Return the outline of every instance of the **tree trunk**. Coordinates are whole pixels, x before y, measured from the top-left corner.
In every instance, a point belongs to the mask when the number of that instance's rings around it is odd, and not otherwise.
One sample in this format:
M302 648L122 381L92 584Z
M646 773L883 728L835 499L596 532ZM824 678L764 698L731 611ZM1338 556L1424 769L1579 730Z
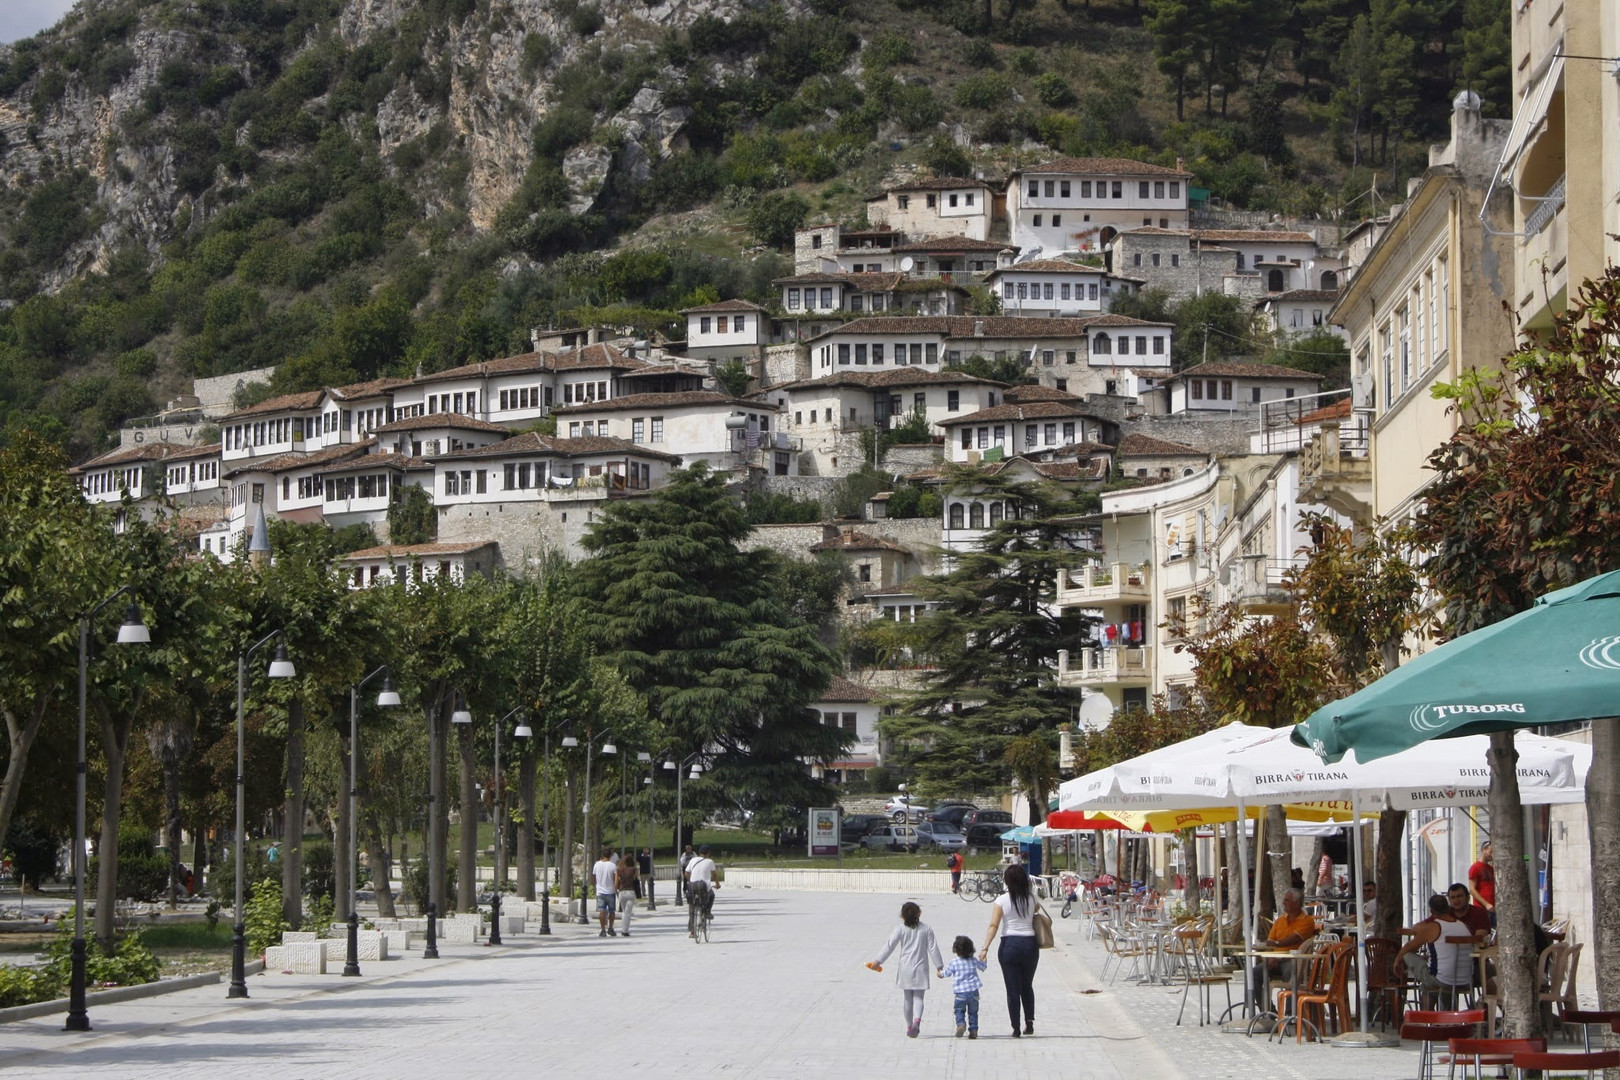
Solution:
M176 755L165 755L162 765L165 794L165 843L169 865L168 907L171 911L177 908L181 884L180 877L181 853L180 788L179 761Z
M460 725L458 736L460 826L459 830L458 857L457 911L472 911L477 893L476 859L478 850L479 816L479 804L474 771L474 753L472 724Z
M1185 876L1184 891L1184 904L1189 917L1197 917L1201 912L1201 900L1198 887L1199 873L1196 832L1192 829L1186 829L1181 831L1181 837L1184 854L1183 864Z
M29 755L51 701L50 694L41 694L20 723L14 710L8 708L0 709L4 716L8 732L9 752L4 779L0 784L0 838L4 837L9 829L20 794L22 780Z
M133 716L127 712L115 719L106 710L97 708L101 721L106 768L104 787L101 835L97 853L99 858L96 902L95 935L109 954L115 946L116 932L115 920L117 895L118 835L122 797L123 773Z
M281 852L283 918L294 927L302 926L302 864L301 851L305 805L304 794L305 735L306 724L302 702L296 695L289 703L287 720L286 781L284 793Z
M536 783L537 757L527 743L533 743L532 739L526 741L519 759L519 792L521 825L517 828L517 870L519 895L530 902L536 899L535 863L535 844L536 828L540 825L536 805Z
M1378 916L1375 931L1376 936L1399 942L1401 938L1399 932L1404 920L1404 909L1401 881L1401 856L1408 815L1405 810L1386 810L1380 812L1376 845L1374 875L1376 886Z
M333 827L334 917L336 921L346 921L350 913L353 884L351 878L354 855L350 850L349 825L351 810L349 793L350 787L352 744L346 731L339 735L339 766L341 773L338 779L338 793L332 815Z
M432 824L429 859L430 902L434 904L440 918L447 914L448 858L448 823L449 799L447 789L447 734L442 700L432 703L433 715L430 719L430 768L432 775L432 790L435 794L430 810Z
M1518 758L1512 730L1492 733L1489 753L1491 780L1488 802L1491 819L1496 891L1498 974L1504 1038L1530 1038L1542 1035L1534 969L1536 957L1529 881L1525 860L1523 811L1516 771Z
M564 898L570 895L573 888L574 809L576 789L578 785L577 771L573 762L568 762L565 767L563 791L564 810L562 844L556 860Z
M1593 760L1586 782L1586 806L1588 818L1592 896L1609 899L1620 895L1620 729L1614 720L1600 720L1592 725ZM1614 1009L1620 1000L1620 905L1597 903L1593 912L1593 969L1596 975L1600 1010Z
M1254 880L1254 911L1269 918L1280 908L1279 899L1280 895L1275 889L1275 877L1270 870L1269 861L1264 855L1266 845L1261 844L1263 838L1269 845L1269 836L1261 837L1257 821L1256 835L1245 840L1250 848L1250 865ZM1269 820L1265 827L1269 834Z
M396 917L394 898L390 883L392 870L387 847L383 840L380 829L375 821L368 821L362 816L364 842L379 918L389 919Z
M1273 897L1279 901L1285 891L1291 887L1291 851L1284 808L1280 804L1266 806L1266 828L1265 843L1268 853L1266 864L1270 869ZM1281 910L1278 902L1277 908L1272 910Z
M1310 860L1308 865L1305 869L1308 892L1315 894L1323 891L1319 884L1319 870L1321 861L1325 854L1325 838L1318 837L1313 840Z

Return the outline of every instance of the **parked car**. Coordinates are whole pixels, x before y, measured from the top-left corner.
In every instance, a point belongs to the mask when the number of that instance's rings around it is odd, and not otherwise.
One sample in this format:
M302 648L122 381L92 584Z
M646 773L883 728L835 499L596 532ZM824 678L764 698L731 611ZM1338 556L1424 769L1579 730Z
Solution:
M967 847L1001 847L1001 835L1013 826L995 821L985 821L968 827L962 834L967 840Z
M841 842L857 842L875 827L887 823L888 819L884 815L870 814L847 814L840 819Z
M1013 818L1010 812L996 809L978 809L964 818L960 825L965 829L977 824L1003 824L1002 832L1013 826Z
M918 848L918 832L915 826L901 824L890 824L877 827L861 839L861 845L870 850L878 850L916 852Z
M936 806L929 816L928 820L948 824L960 830L963 825L965 819L980 808L970 803L944 803Z
M885 806L885 811L892 821L902 823L908 821L916 822L924 819L929 812L929 807L918 804L911 796L899 795L889 800Z
M964 834L953 826L942 822L930 820L922 823L916 827L919 848L923 850L935 850L943 852L962 850L968 845Z

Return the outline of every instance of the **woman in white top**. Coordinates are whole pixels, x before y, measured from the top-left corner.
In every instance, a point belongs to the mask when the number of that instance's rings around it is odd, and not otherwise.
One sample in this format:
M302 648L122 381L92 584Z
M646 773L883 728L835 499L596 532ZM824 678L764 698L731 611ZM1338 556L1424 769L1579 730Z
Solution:
M1003 875L1006 891L996 899L984 946L979 955L980 960L987 959L990 945L999 931L1003 935L997 958L1003 973L1013 1037L1033 1034L1034 992L1033 981L1039 956L1033 923L1034 913L1041 908L1034 896L1027 870L1019 863L1007 867ZM1020 1010L1024 1019L1020 1030Z

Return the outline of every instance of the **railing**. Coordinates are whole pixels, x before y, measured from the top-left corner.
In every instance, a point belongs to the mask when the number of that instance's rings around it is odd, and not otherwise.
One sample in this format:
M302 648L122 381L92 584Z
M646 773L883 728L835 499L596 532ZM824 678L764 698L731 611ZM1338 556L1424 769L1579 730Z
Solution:
M1340 451L1356 456L1365 456L1370 442L1366 413L1354 411L1352 389L1341 389L1263 402L1258 409L1259 422L1251 437L1251 449L1258 453L1275 453L1302 449L1324 428L1337 426Z
M1149 569L1146 564L1101 563L1089 562L1083 567L1064 570L1061 585L1062 589L1088 592L1103 589L1114 591L1129 591L1146 593Z
M1523 197L1527 201L1538 201L1537 208L1526 217L1525 226L1525 238L1534 237L1544 230L1554 219L1557 213L1564 208L1566 200L1566 177L1561 175L1544 196L1536 197Z
M1073 651L1063 650L1059 653L1058 673L1060 680L1091 682L1102 682L1123 679L1147 679L1150 674L1150 647L1142 645L1088 647Z

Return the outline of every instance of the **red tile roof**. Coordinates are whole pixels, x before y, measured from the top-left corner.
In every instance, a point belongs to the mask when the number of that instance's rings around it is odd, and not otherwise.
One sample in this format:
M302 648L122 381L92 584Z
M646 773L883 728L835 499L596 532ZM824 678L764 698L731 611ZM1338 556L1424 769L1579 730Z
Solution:
M240 410L230 413L220 419L222 423L249 416L281 412L292 412L305 411L315 408L319 403L325 392L320 390L275 396Z
M1084 265L1063 259L1041 259L998 268L986 276L993 277L1001 274L1018 271L1050 273L1057 272L1083 272L1108 276L1105 267Z
M1213 361L1186 369L1169 377L1168 381L1190 377L1218 376L1244 378L1261 378L1320 381L1325 377L1314 373L1280 365L1223 361Z
M891 388L917 385L968 384L1000 386L1005 384L976 377L963 372L954 370L932 371L925 368L907 366L884 371L842 372L821 378L797 381L770 387L758 392L762 400L772 393L780 391L823 387L852 386L867 388Z
M1040 401L1002 404L959 417L950 417L939 421L941 426L953 426L970 423L1064 418L1094 415L1086 411L1086 402L1076 398L1069 402L1053 401Z
M1036 384L1020 384L1008 387L1002 397L1008 403L1026 403L1040 401L1077 402L1080 400L1075 394Z
M519 456L543 456L574 457L604 454L633 454L637 456L676 462L680 460L678 456L618 438L597 436L568 438L542 435L534 432L526 432L498 443L455 451L435 456L431 460L436 461Z
M969 188L989 188L993 190L1004 185L1004 181L989 179L973 179L954 177L942 177L912 180L887 187L887 192L946 190L959 190Z
M826 691L814 697L814 701L836 702L840 703L855 702L869 702L875 700L876 695L868 689L840 676L834 676Z
M68 470L69 474L77 474L94 469L140 461L167 461L218 456L221 450L221 443L214 443L200 446L162 442L152 442L117 449L91 459Z
M1122 437L1116 450L1121 457L1155 456L1207 456L1203 451L1191 446L1140 434L1132 433Z
M1171 323L1146 322L1114 313L1075 318L1056 318L1001 316L872 316L853 320L828 331L814 339L840 333L889 334L939 334L955 339L970 339L976 337L1003 339L1071 338L1083 336L1090 327L1171 327Z
M916 252L920 253L943 252L947 253L971 251L990 251L999 252L1004 250L1017 251L1021 249L1016 245L1005 242L973 239L963 236L950 236L924 239L894 246L892 250L897 253Z
M1014 171L1014 177L1023 173L1137 176L1142 175L1188 177L1193 175L1184 169L1170 168L1124 158L1108 157L1065 157L1052 160L1030 168Z
M765 309L751 302L740 299L729 299L712 304L688 308L680 310L679 314L686 314L716 312L763 312Z
M228 477L248 472L267 472L272 473L324 465L345 460L350 457L370 454L376 445L376 438L369 438L361 442L350 444L340 444L312 452L291 452L260 459L250 458L237 460L227 463L224 475Z
M811 546L810 551L823 552L882 550L908 553L908 549L901 545L866 533L852 530L848 532L841 531L836 535Z
M507 426L477 419L463 414L439 413L429 413L393 421L370 430L373 435L438 428L467 431L508 434L511 429Z
M349 562L373 559L404 559L440 555L465 555L497 546L495 541L475 541L459 543L431 543L412 545L383 545L351 552L341 557L340 561Z

